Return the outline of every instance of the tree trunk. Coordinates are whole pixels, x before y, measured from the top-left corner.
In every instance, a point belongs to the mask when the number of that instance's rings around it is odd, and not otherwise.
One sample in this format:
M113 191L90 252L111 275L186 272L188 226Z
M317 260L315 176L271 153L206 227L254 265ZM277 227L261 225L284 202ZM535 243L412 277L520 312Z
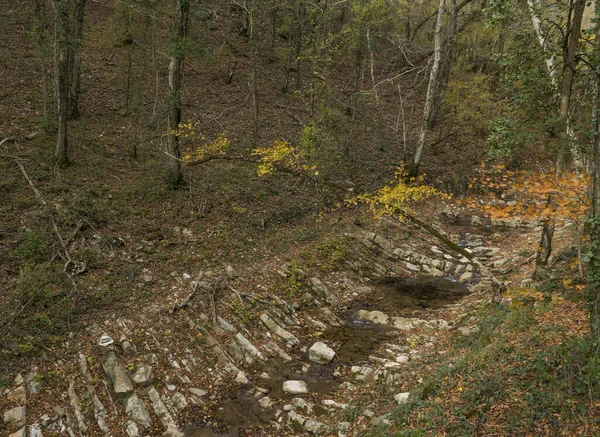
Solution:
M553 87L557 88L556 79L556 66L554 57L548 48L545 34L541 26L541 20L539 15L540 11L543 6L540 4L540 0L527 0L528 9L531 16L533 28L541 48L547 56L545 61L547 70Z
M595 73L596 87L595 92L594 113L595 127L594 125L593 160L592 176L590 179L591 191L590 226L591 224L589 249L590 255L590 259L588 267L588 281L587 294L590 313L591 333L592 338L597 339L600 334L600 29L598 27L595 42L596 60ZM600 19L600 9L596 3L596 20Z
M81 49L83 42L83 24L86 0L76 0L74 5L73 26L71 46L69 67L72 71L69 75L71 79L69 90L69 118L76 120L80 117L79 104L81 69Z
M255 27L256 11L256 0L251 0L249 9L248 10L248 27L250 42L251 57L252 61L251 82L251 90L253 106L253 127L252 146L256 148L258 144L259 128L259 112L258 89L258 52L256 40L256 31Z
M575 73L576 59L576 55L578 48L583 15L585 7L585 0L571 0L569 15L568 26L566 30L563 45L563 74L560 95L559 124L561 127L559 138L559 151L557 159L557 171L560 175L565 168L569 151L578 170L583 168L579 151L576 144L570 140L573 136L569 121L569 111L573 81Z
M442 60L442 31L445 8L445 0L439 0L438 12L435 29L434 56L432 69L431 69L423 114L419 139L413 160L408 170L411 177L418 175L418 169L421 162L422 154L426 144L428 133L433 124L434 118L434 107L436 91L439 85L439 73Z
M174 187L178 185L183 181L183 177L180 160L181 154L179 139L177 132L181 120L182 106L181 89L183 76L184 58L184 47L189 23L190 7L190 0L176 0L176 13L174 18L173 33L173 52L170 57L169 72L169 101L168 122L167 143L168 165L168 177L169 181Z
M35 48L39 63L42 77L42 84L44 123L44 130L48 132L54 129L54 115L53 106L50 99L49 75L46 66L48 51L48 22L45 4L45 0L35 0L35 25L34 29L35 37Z
M56 76L55 80L56 84L56 100L58 124L57 142L55 152L55 161L60 166L67 166L69 162L67 142L68 101L69 85L69 61L70 57L69 48L70 23L69 10L66 0L60 0L55 3L56 19L56 63L55 70Z

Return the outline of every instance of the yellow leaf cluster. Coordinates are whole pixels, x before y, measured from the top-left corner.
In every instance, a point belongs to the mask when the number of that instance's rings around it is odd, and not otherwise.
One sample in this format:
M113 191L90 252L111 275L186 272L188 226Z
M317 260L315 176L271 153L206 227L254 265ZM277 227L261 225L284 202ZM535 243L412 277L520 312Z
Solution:
M440 191L429 185L423 184L423 177L413 178L408 178L405 170L401 168L396 172L394 180L388 185L380 189L373 195L365 194L357 196L356 200L351 202L361 201L370 205L372 209L379 211L379 213L392 212L396 212L408 209L410 203L423 200L430 197L438 197L444 199L450 198L451 196Z
M262 148L257 148L252 151L252 155L259 157L260 161L258 165L257 170L259 176L269 175L273 173L277 165L297 170L308 172L312 172L317 176L316 166L303 162L302 154L295 148L285 141L279 140L275 140L270 147Z
M229 147L231 142L226 133L223 132L219 134L211 141L206 141L205 135L198 134L191 129L185 138L192 138L199 140L200 144L185 150L182 155L182 161L186 164L191 164L195 162L200 161L208 157L215 156L224 155L226 151Z

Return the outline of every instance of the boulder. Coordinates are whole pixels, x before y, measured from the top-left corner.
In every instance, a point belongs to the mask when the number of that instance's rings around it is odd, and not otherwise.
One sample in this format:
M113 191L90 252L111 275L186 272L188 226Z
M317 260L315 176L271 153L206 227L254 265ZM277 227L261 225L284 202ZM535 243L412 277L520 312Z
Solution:
M331 362L335 355L335 351L322 342L315 342L310 348L308 352L310 361L320 364L327 364Z

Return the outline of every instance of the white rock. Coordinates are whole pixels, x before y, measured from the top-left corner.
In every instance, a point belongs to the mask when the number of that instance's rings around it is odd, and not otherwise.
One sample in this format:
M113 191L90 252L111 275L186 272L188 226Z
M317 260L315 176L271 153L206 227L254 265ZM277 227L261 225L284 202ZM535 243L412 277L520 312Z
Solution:
M288 380L283 383L283 390L285 393L296 394L303 394L308 393L308 387L305 381L299 380Z
M388 320L389 320L389 316L384 313L380 311L375 311L359 310L357 315L359 319L370 321L377 324L387 324Z
M405 363L409 361L410 360L410 356L407 354L401 354L396 357L396 361L399 363Z
M316 342L310 347L309 351L309 360L316 363L321 364L327 364L331 362L335 355L335 351L322 342Z
M410 396L410 392L403 392L405 393L400 393L394 396L394 398L400 406L401 405L407 403Z
M154 375L152 367L147 364L141 364L136 371L132 378L135 383L141 386L146 386L151 384L154 379Z
M273 401L268 397L266 396L261 399L258 402L261 407L266 409L267 408L271 407L273 405Z
M239 371L237 375L235 380L237 383L244 384L244 385L248 383L249 382L247 378L243 372L241 371Z
M15 407L15 408L5 411L3 418L5 425L9 428L20 428L26 425L26 411L25 407Z

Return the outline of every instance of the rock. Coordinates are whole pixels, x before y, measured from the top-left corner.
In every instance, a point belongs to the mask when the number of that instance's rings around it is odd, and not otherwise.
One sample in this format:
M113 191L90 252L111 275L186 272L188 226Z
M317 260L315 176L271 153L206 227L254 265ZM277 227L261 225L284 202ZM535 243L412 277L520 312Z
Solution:
M231 265L227 265L225 270L226 274L229 279L235 279L238 275L236 271Z
M288 380L283 383L283 390L285 393L296 394L304 394L308 393L308 387L305 381L299 380Z
M462 283L465 283L471 281L473 278L473 273L468 271L466 272L465 272L459 277L458 281Z
M295 413L297 412L293 410L288 412L288 415L291 421L295 422L303 426L307 419L303 416L299 415L301 414Z
M401 354L396 357L396 362L401 363L405 363L409 361L410 360L410 356L407 354Z
M133 384L121 362L120 362L113 349L110 347L101 347L100 352L103 357L102 365L105 371L112 383L114 392L118 395L127 395L133 391Z
M335 355L335 351L322 342L316 342L310 347L309 351L309 360L316 363L321 364L327 364L331 362Z
M29 437L43 437L42 428L40 424L39 423L35 423L29 426Z
M414 272L418 272L420 271L420 267L414 264L407 262L406 261L405 265L407 269Z
M132 420L146 428L152 428L152 420L143 403L135 393L126 399L125 404L125 410Z
M318 433L324 425L320 422L316 421L312 419L307 419L304 424L304 429L309 432L314 433Z
M132 378L135 383L141 386L147 386L151 384L154 380L154 375L153 370L151 366L147 364L141 364L136 371Z
M6 426L10 429L10 428L14 429L24 427L26 424L26 409L23 405L19 407L16 407L11 409L4 412L3 419Z
M408 392L403 392L405 393L400 393L394 396L394 398L400 406L401 405L407 403L410 396L410 393Z
M392 423L389 419L390 413L388 413L377 417L371 421L372 425L377 426L389 425Z
M26 428L24 427L19 430L9 435L9 437L26 437Z
M445 275L446 274L442 271L434 267L430 269L429 274L434 277L444 277Z
M292 400L292 404L297 408L304 409L307 413L311 413L312 411L313 405L309 403L305 400L301 398L295 398Z
M26 400L26 391L24 386L23 385L19 385L19 386L12 390L7 394L7 398L9 402L16 402L22 404L24 404Z
M322 404L327 407L333 408L346 409L348 406L348 404L345 404L339 403L333 400L327 399L322 401Z
M197 388L188 388L189 391L193 394L199 397L204 397L207 393L207 392L201 389Z
M220 316L217 316L217 321L219 325L220 328L228 332L234 332L236 331L233 325L232 325Z
M125 431L128 437L138 437L140 436L138 427L137 427L136 423L132 420L128 420L124 423Z
M251 357L255 359L264 360L264 358L258 349L246 338L242 334L238 332L235 337L236 340L240 347L246 351Z
M142 279L145 283L152 283L154 279L152 272L149 269L145 268L142 271L141 275Z
M313 277L309 279L310 286L313 291L319 295L325 298L330 304L334 305L338 303L339 299L329 291L321 281L317 277Z
M459 327L457 330L464 336L470 336L471 334L479 332L479 328L477 327L472 328L466 327Z
M103 334L100 338L98 342L98 346L103 347L107 347L113 344L114 342L114 340L108 335L107 334Z
M171 399L172 404L175 408L179 410L183 410L188 405L188 401L187 400L183 394L179 392L175 392L177 393L174 393Z
M284 329L280 326L274 321L264 312L260 317L261 322L270 330L280 337L287 341L291 347L296 346L299 342L298 338Z
M182 278L183 276L183 279L187 280L191 280L192 276L191 275L187 273L183 273Z
M337 424L338 433L338 437L342 437L346 436L346 432L347 432L351 425L351 423L349 422L341 422Z
M249 381L245 375L242 371L239 371L235 379L235 382L245 385L246 383L247 385Z
M393 326L401 330L408 331L408 330L412 330L414 327L413 323L413 319L401 317L394 317L393 320Z
M23 374L17 374L14 381L14 386L19 386L24 384L24 379L22 375Z
M273 405L273 401L268 397L266 396L261 399L258 402L261 407L265 409L269 408Z
M364 320L370 321L377 324L388 324L389 317L384 313L380 311L376 311L358 310L358 318Z

